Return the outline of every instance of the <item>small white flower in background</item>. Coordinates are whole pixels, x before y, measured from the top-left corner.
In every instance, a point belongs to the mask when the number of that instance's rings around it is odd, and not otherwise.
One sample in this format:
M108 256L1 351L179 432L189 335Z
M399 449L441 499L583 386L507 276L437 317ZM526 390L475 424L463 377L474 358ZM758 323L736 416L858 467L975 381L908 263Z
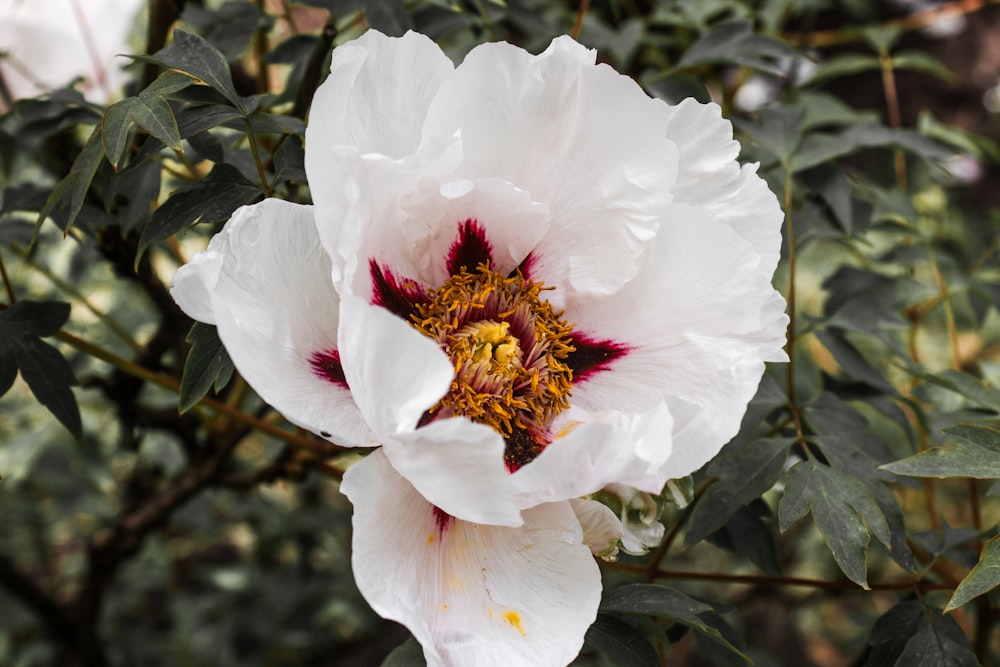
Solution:
M306 136L306 165L314 207L271 200L239 210L209 246L175 275L173 295L186 313L217 328L238 369L259 394L292 421L338 443L382 446L346 471L341 488L354 504L353 566L358 587L377 613L406 625L420 642L430 665L565 665L577 655L601 597L600 575L593 553L608 555L623 537L633 546L648 546L656 516L639 531L589 496L614 483L657 495L668 479L686 476L707 462L734 435L768 361L784 361L785 302L769 283L779 257L781 210L753 165L737 165L738 145L717 106L688 101L674 107L649 98L633 81L595 62L595 53L563 36L538 57L503 42L478 46L456 68L431 40L414 32L395 40L371 31L334 51L330 78L316 92Z
M103 103L122 87L125 77L121 69L129 60L114 56L134 51L128 45L129 34L144 0L0 0L0 76L12 99L35 96L66 85L78 77L84 78L79 88L90 102Z

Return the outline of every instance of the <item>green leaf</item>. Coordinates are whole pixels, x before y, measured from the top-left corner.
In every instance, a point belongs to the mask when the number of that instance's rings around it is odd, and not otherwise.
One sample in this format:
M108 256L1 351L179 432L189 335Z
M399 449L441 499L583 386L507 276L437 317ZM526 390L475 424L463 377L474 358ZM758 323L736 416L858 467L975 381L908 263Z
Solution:
M782 165L787 165L793 163L793 157L799 152L799 145L802 140L802 130L805 113L803 109L795 107L766 107L760 111L760 125L743 122L737 122L738 127L762 148L773 154Z
M128 134L131 123L131 109L134 98L127 98L108 107L103 116L101 124L102 142L105 154L112 166L117 171L126 147Z
M710 638L751 662L747 657L722 636L719 630L706 623L698 614L713 612L712 606L696 600L676 590L663 586L651 584L629 584L618 588L607 594L601 604L601 610L625 613L654 615L668 619L686 626Z
M824 347L830 352L841 367L844 374L850 378L863 382L878 390L888 393L895 393L894 388L890 382L864 358L853 344L846 337L842 329L831 328L824 330L818 330L814 333Z
M74 161L69 174L60 181L50 195L36 221L30 246L34 245L43 222L68 193L70 197L69 214L64 231L68 231L80 213L88 190L105 153L102 137L101 123L94 128L81 152Z
M612 664L621 667L659 667L661 663L656 652L645 637L631 625L615 617L605 614L598 614L594 623L586 632L585 641L601 650L608 658Z
M954 82L958 78L941 61L925 52L921 51L902 51L892 55L891 62L893 69L905 69L928 74L948 82Z
M717 478L716 482L710 485L695 506L688 522L689 528L685 537L685 546L691 546L723 527L737 510L751 502L773 486L780 476L793 440L785 438L763 438L733 447L725 447L707 468L708 476Z
M801 54L789 45L771 37L754 34L751 23L742 21L736 21L719 24L689 47L677 64L675 69L681 69L710 64L737 64L780 76L784 76L785 72L775 64L776 60L784 58L801 58Z
M263 192L259 186L246 179L237 168L221 162L205 178L186 189L174 192L166 202L156 210L140 238L139 255L152 243L166 238L197 222L221 222L227 220L235 209L262 196Z
M980 157L986 157L1000 163L1000 146L986 137L976 135L968 132L959 127L945 124L940 122L927 110L919 112L917 128L922 135L953 147L960 151Z
M36 399L43 405L77 438L81 437L82 427L78 405L70 387L76 384L72 369L56 348L42 341L39 337L55 335L68 317L70 308L66 303L19 301L0 312L0 396L8 390L13 382L16 368Z
M887 548L891 542L891 534L883 512L866 486L856 479L813 460L808 460L793 466L789 472L785 492L779 504L779 528L783 532L810 511L838 565L847 577L867 590L866 566L868 546L872 532Z
M23 337L27 336L44 337L55 335L61 328L68 318L70 313L70 304L62 302L38 302L21 300L1 311L0 312L0 325L7 336Z
M227 0L222 6L212 10L205 9L194 3L186 4L181 18L186 23L197 27L206 40L218 47L225 57L231 61L237 60L258 30L269 32L275 20L255 4L242 0Z
M887 470L896 474L917 477L949 478L956 477L982 479L1000 479L1000 432L984 427L971 424L960 424L944 430L954 447L932 448L913 456L881 466L882 470Z
M829 133L818 132L807 135L803 140L791 160L792 172L799 172L867 148L899 148L928 159L943 160L950 154L938 144L910 130L893 129L878 125L869 124L851 126L841 131Z
M192 346L185 363L179 395L179 409L181 413L186 412L205 396L213 385L217 393L229 382L234 369L232 361L218 336L216 327L201 323L195 323L186 339Z
M1000 535L992 538L984 547L978 563L958 586L943 611L948 612L958 608L975 598L986 593L1000 586Z
M908 600L897 605L877 621L873 627L869 641L871 647L866 664L869 667L978 667L979 663L967 638L960 627L951 616L944 616L938 608L926 606L918 600Z
M762 499L758 498L735 512L724 526L708 538L711 543L751 562L768 575L781 576L781 568L777 553L775 532L770 521L771 513L768 504Z
M412 636L411 636L392 651L381 664L381 667L425 667L427 663L424 657L422 649L418 641Z
M236 92L229 65L221 52L200 36L180 30L175 30L173 34L173 43L156 53L151 60L196 77L217 91L236 108L246 114L247 109L241 96Z
M134 99L130 111L133 121L172 150L181 151L180 143L181 139L175 117L170 106L163 98L152 95L141 95Z
M870 55L857 53L844 53L819 62L817 67L809 78L802 82L801 86L808 86L832 79L868 71L879 70L881 66L878 58Z
M399 37L412 27L412 22L402 0L363 0L365 17L369 26L390 36Z

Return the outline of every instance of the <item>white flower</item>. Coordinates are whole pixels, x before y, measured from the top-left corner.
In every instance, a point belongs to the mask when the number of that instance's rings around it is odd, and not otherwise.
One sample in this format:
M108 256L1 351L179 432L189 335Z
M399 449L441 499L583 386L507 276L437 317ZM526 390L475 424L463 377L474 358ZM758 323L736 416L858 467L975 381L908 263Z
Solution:
M131 52L128 42L129 33L143 0L0 0L0 75L13 98L34 96L68 84L77 77L83 77L82 93L92 102L103 103L124 83L124 74L120 68L128 61L114 56Z
M421 643L430 665L563 665L573 660L596 613L602 585L593 553L606 553L623 528L614 513L583 497L615 483L658 494L667 479L684 476L703 465L735 434L767 361L783 361L784 301L769 283L779 256L782 213L755 168L735 163L739 148L717 107L688 101L673 107L647 97L633 81L594 61L596 55L565 36L536 57L508 44L482 44L457 69L429 39L413 32L397 40L371 31L334 51L331 76L316 93L306 137L306 164L314 207L271 200L238 211L205 251L176 273L173 295L188 315L214 325L246 381L290 420L336 442L381 447L346 472L342 488L354 505L353 566L359 588L377 613L405 624Z

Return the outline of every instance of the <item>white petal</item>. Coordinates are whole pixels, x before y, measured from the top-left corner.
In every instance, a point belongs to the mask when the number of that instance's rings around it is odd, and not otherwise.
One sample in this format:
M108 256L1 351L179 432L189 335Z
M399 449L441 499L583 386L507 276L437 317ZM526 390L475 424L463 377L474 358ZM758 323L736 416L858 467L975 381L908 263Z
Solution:
M347 382L362 413L382 444L392 464L427 500L453 516L485 523L514 526L522 524L518 503L514 501L513 488L503 458L504 442L493 429L459 418L436 421L418 429L417 424L426 411L437 403L448 390L454 375L452 364L436 343L381 307L371 306L358 297L347 295L342 300L340 339L341 360Z
M240 373L266 402L277 408L290 421L343 444L372 445L373 437L347 389L320 377L310 362L315 353L336 350L339 299L330 281L330 261L318 243L311 208L269 198L259 204L238 209L221 232L213 238L207 250L179 269L175 277L172 294L185 313L203 322L217 324L220 337Z
M513 477L519 500L523 507L589 495L612 483L622 483L653 493L659 493L668 478L666 467L672 453L672 417L664 402L643 413L608 411L593 413L577 408L562 413L553 425L557 437L535 459L515 472Z
M339 146L354 146L361 154L376 153L392 158L404 157L417 150L427 109L442 83L453 72L453 65L436 44L424 35L410 31L400 38L389 37L375 30L370 30L359 38L333 50L330 75L317 90L312 103L307 131L307 170L317 160L327 159L330 150ZM313 184L317 188L330 184Z
M445 512L462 520L491 525L520 526L523 522L519 505L516 501L511 477L504 464L504 441L498 433L489 427L459 417L433 422L412 432L399 434L385 440L384 451L395 469L410 481L425 499Z
M381 210L394 208L400 192L407 191L426 170L426 159L418 153L426 110L442 82L453 72L453 66L437 45L424 35L410 32L400 38L391 38L371 29L360 38L334 49L330 75L314 95L306 136L305 162L322 242L333 259L333 276L338 288L344 277L368 270L366 266L358 266L363 232Z
M470 178L498 177L530 192L533 199L549 206L554 225L540 242L533 259L560 288L589 293L610 293L635 273L634 261L656 229L664 207L671 200L670 189L677 172L676 148L667 138L665 105L646 96L635 82L603 65L594 66L594 53L567 38L559 38L538 57L505 43L484 44L473 49L437 94L428 112L425 137L440 140L460 134L463 154L460 173Z
M408 259L413 267L410 277L436 288L450 276L445 266L448 253L458 234L459 225L469 219L475 220L483 231L492 250L494 268L506 273L514 270L536 245L549 228L548 206L532 201L529 193L499 179L484 178L479 180L457 179L441 182L432 181L404 196L391 216L400 221L399 232L405 243L401 245L395 238L372 238L370 245L378 258L390 266L400 266L405 260L386 253L386 249L401 246L407 250Z
M733 139L731 123L722 117L717 104L702 104L689 97L678 105L669 108L670 119L667 130L669 138L676 142L679 148L681 169L674 190L676 202L701 208L708 219L727 224L751 244L762 259L762 271L773 273L780 255L783 214L776 198L767 185L756 173L757 164L740 166L736 161L740 145Z
M580 301L569 305L567 318L580 324L578 329L628 345L630 350L611 364L611 368L573 386L573 404L592 411L615 410L629 413L648 409L657 400L666 399L674 420L671 460L668 465L671 477L687 476L707 461L736 433L747 404L756 391L766 361L785 361L783 347L787 322L783 298L771 287L770 274L751 245L726 225L704 219L702 211L676 205L669 224L662 227L638 276L611 299Z
M597 501L580 498L574 498L569 501L581 525L585 542L594 555L608 559L615 559L618 553L618 544L624 532L622 523L616 515L606 506Z
M370 305L358 297L344 295L342 299L339 336L341 363L352 394L367 422L381 440L385 440L414 430L423 414L440 400L449 389L454 373L451 362L435 342L421 334L403 320L380 307Z
M568 502L546 505L525 512L525 526L518 528L493 527L443 519L391 467L379 450L347 470L341 488L355 506L352 564L359 589L377 614L406 625L423 646L429 666L526 667L567 664L578 654L586 629L595 619L601 588L599 570L582 538L580 526Z

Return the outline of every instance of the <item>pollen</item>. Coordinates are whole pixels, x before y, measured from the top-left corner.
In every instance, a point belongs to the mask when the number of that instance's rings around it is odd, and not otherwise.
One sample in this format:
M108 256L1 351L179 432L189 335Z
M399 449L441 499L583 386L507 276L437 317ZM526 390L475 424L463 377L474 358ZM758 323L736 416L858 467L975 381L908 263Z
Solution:
M532 459L542 450L553 418L567 408L574 375L567 361L574 348L571 339L572 325L543 297L551 288L525 278L518 272L508 275L495 271L487 264L480 264L473 272L464 267L436 289L428 292L426 301L417 305L411 318L413 326L438 343L454 363L455 376L448 392L427 414L428 419L463 415L497 430L508 442L507 466L514 470Z
M526 633L522 625L522 622L520 614L512 610L503 612L502 617L506 622L519 632L522 636L526 636Z

